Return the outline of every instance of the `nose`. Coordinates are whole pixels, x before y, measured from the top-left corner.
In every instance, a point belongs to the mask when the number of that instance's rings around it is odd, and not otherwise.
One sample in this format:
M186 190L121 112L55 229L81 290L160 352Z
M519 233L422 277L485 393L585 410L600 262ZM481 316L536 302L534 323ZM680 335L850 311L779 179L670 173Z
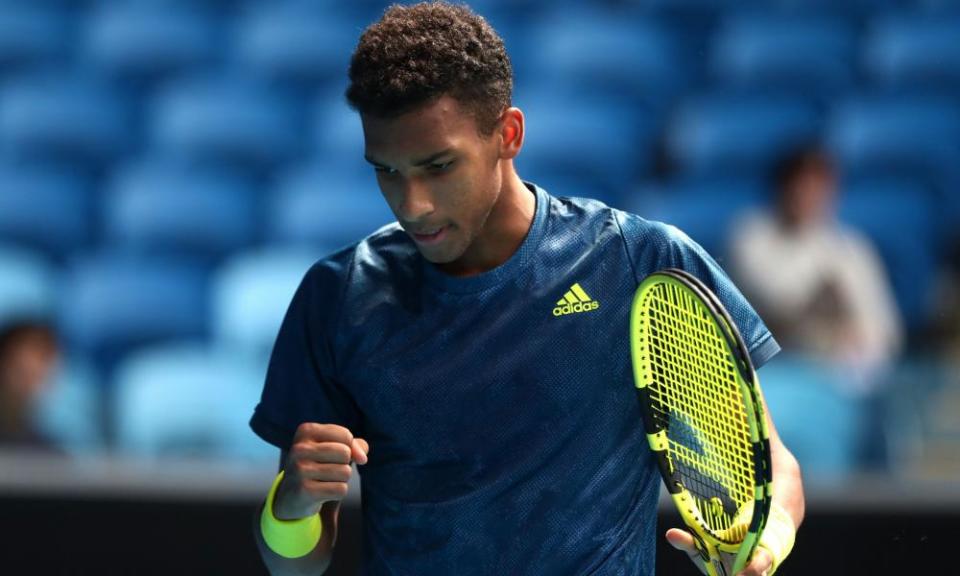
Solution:
M398 210L398 216L405 222L415 223L424 219L433 213L434 208L429 188L418 178L408 178L402 187L400 204Z

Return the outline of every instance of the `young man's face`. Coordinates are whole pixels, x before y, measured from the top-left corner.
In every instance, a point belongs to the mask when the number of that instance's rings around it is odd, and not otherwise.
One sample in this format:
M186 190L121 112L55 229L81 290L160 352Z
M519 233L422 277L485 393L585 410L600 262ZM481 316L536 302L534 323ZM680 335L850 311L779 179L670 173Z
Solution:
M458 260L480 234L498 198L501 186L499 138L480 136L474 119L453 97L445 96L430 104L395 118L384 119L361 114L366 144L366 158L375 168L380 189L399 223L411 237L424 257L433 263L444 264Z

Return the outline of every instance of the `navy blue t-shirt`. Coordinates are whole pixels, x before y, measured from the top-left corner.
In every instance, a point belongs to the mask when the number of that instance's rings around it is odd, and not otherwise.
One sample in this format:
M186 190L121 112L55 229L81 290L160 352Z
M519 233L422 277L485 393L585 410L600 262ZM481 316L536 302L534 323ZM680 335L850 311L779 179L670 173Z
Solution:
M528 183L537 200L534 221L520 248L502 266L466 279L445 275L422 257L410 237L396 224L388 225L358 243L319 261L310 269L294 297L275 344L262 397L250 423L257 435L286 450L299 423L308 422L340 424L370 442L369 464L360 467L364 544L363 573L370 575L477 574L654 575L656 511L660 478L644 435L633 380L629 347L629 311L636 287L647 274L667 267L685 268L707 284L731 312L758 368L780 350L772 335L714 260L678 229L614 209L592 200L554 197Z

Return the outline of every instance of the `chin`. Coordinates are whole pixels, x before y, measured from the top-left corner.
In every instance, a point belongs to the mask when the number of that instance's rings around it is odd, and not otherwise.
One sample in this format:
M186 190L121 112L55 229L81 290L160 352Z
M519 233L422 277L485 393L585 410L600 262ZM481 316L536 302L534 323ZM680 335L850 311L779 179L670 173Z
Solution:
M454 262L460 258L461 254L455 253L450 253L447 251L440 251L419 249L420 253L425 259L434 264L448 264Z

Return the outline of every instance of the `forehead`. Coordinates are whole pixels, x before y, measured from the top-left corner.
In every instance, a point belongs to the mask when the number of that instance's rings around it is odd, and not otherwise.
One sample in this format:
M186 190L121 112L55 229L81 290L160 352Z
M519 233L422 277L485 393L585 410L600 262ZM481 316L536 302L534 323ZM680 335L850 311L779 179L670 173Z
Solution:
M480 140L476 122L473 116L465 111L458 101L449 96L444 96L426 105L393 118L383 118L361 114L367 156L379 158L402 158L418 156L453 147L461 147Z

